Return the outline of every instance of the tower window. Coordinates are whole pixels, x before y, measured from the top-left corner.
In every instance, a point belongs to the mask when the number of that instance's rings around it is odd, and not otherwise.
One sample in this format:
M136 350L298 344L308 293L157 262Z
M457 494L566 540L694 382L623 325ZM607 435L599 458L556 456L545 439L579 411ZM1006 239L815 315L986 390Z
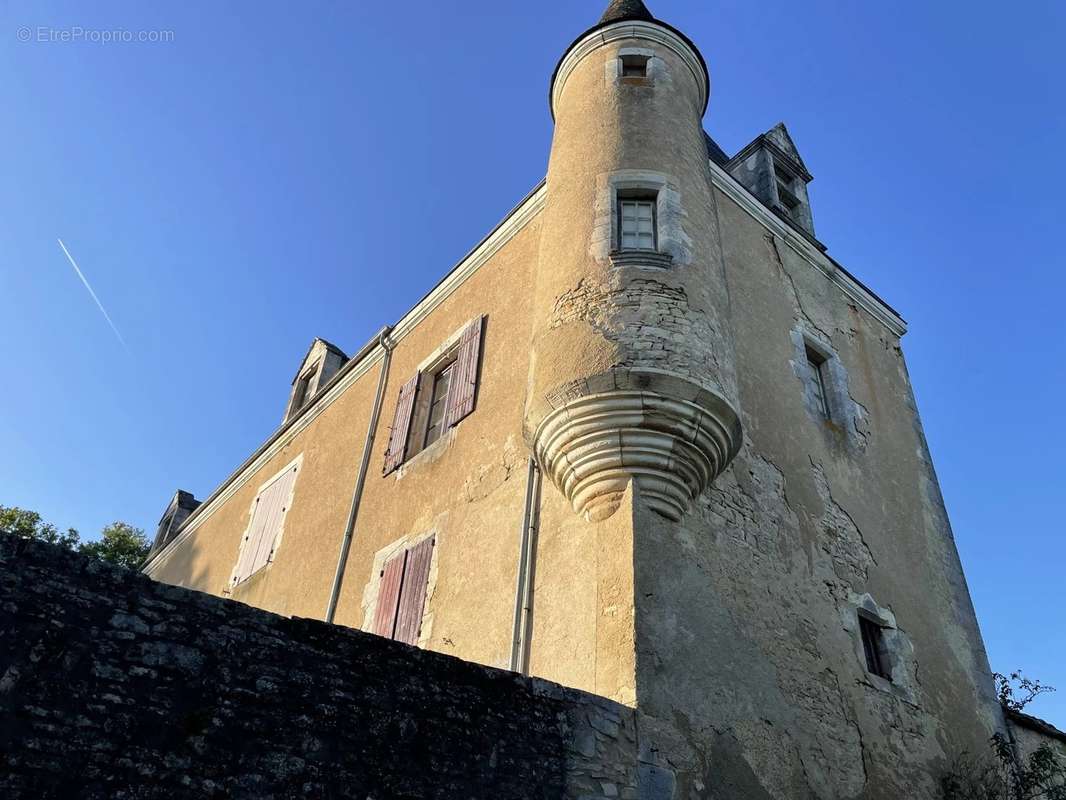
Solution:
M809 390L819 410L826 419L831 419L831 414L827 390L828 382L826 378L826 358L809 346L805 348L807 380Z
M620 57L622 66L622 77L627 77L642 78L647 77L647 68L649 57L641 55L624 55Z
M644 195L631 197L620 197L618 203L619 249L624 250L641 250L656 251L658 245L657 238L656 199L654 195Z
M860 632L868 671L891 682L891 674L887 667L883 637L883 627L879 624L860 613L858 617Z

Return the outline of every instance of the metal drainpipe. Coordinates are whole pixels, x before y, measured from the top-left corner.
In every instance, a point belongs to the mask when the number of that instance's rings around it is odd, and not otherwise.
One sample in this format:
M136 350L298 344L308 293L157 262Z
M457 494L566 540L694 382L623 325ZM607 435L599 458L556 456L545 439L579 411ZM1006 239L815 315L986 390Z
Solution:
M510 669L528 676L532 620L533 599L539 520L539 507L541 472L532 456L528 464L525 506L521 534L520 556L515 601Z
M378 342L384 351L377 389L356 483L352 497L329 601L325 617L326 622L333 623L359 509L364 488L374 439L380 416L388 375L392 352L394 346L388 337L392 330L391 326L385 325L379 333Z

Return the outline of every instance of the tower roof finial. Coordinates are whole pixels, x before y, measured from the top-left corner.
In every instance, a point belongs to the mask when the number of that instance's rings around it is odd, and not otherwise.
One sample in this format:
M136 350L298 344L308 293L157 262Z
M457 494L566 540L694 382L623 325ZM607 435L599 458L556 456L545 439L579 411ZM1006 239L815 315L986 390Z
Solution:
M612 0L598 23L601 25L628 20L656 21L642 0Z

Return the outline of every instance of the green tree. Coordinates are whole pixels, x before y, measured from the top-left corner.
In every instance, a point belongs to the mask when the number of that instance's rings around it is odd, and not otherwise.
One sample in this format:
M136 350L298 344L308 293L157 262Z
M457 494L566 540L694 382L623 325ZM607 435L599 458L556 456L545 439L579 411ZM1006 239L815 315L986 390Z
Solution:
M103 529L100 540L82 543L79 548L80 551L108 562L132 569L137 568L147 555L151 545L143 530L117 520Z
M1066 800L1066 764L1047 743L1042 744L1026 758L1020 756L1008 738L997 731L990 739L990 755L977 758L967 755L958 759L941 781L941 797L945 800ZM1015 671L1008 676L997 673L992 674L1001 706L1009 711L1019 713L1040 694L1056 691Z
M132 569L137 568L147 555L150 548L150 543L143 530L121 521L117 521L105 527L99 540L82 542L78 531L72 528L62 533L54 525L44 522L39 513L16 507L0 506L0 532L28 539L38 540L75 550L111 563Z
M45 523L39 513L15 507L8 507L0 505L0 532L11 534L21 538L39 540L73 549L77 548L80 542L80 537L78 531L72 528L64 532L59 531L55 526L49 523Z

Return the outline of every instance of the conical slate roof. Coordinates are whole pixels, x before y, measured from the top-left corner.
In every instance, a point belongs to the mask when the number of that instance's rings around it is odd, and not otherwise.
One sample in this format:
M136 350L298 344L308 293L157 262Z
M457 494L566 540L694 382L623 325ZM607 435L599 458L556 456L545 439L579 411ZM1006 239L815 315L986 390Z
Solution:
M642 0L612 0L598 23L604 25L616 22L634 20L655 21L654 17L647 8Z

